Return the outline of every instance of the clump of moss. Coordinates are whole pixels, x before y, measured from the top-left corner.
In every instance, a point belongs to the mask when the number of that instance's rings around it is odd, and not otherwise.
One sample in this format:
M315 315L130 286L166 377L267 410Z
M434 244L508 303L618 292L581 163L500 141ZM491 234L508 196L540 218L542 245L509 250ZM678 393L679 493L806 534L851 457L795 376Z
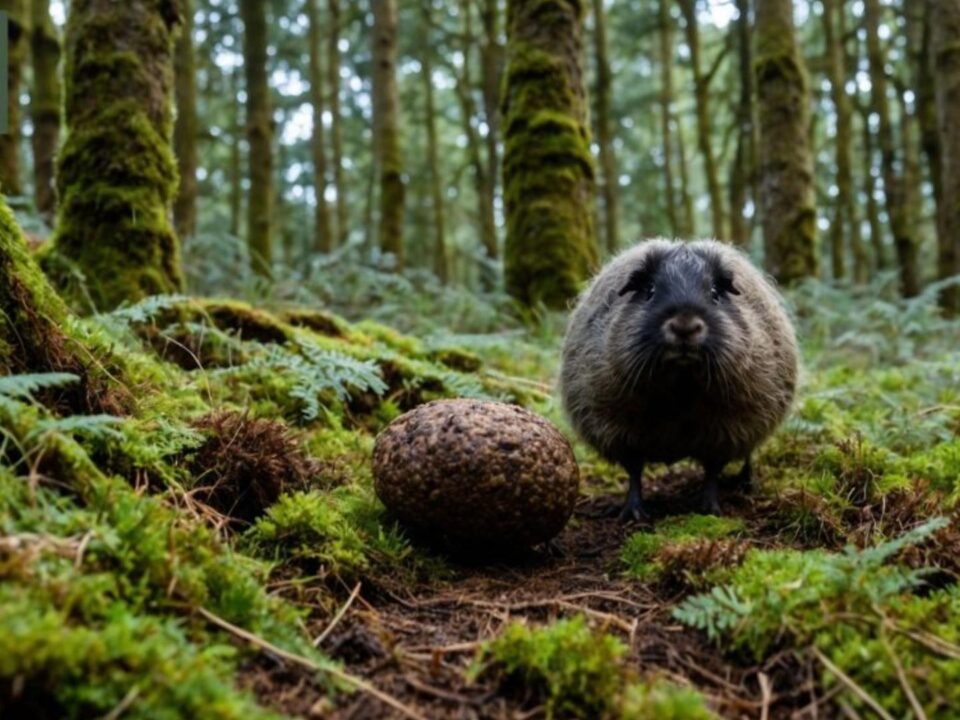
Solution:
M621 560L626 566L628 574L638 579L649 580L659 578L666 564L684 556L685 546L694 554L704 549L703 543L722 539L744 531L743 521L737 518L702 515L689 515L668 518L657 526L656 532L636 532L628 538L621 553ZM725 559L732 561L740 555L732 545L715 555L707 554L706 559L712 557L718 561ZM706 563L707 568L716 564Z
M543 702L546 718L566 718L638 720L651 717L705 720L714 717L706 708L702 697L694 691L682 690L662 681L646 684L635 680L624 660L629 648L612 634L591 629L581 614L543 627L533 628L521 623L512 624L497 638L483 648L473 666L470 674L493 673L500 677L501 687L509 692L512 687L521 687L526 694L533 690Z
M608 715L616 705L623 683L623 666L621 662L628 648L612 635L592 631L581 615L540 628L533 628L517 623L511 625L484 650L479 662L489 669L500 672L505 682L517 681L526 689L537 689L544 699L547 718L598 718Z
M284 493L306 488L318 470L316 463L303 452L299 441L282 422L255 418L236 412L226 411L211 413L195 421L194 426L208 437L190 456L189 467L194 476L193 496L231 519L248 522L255 520Z

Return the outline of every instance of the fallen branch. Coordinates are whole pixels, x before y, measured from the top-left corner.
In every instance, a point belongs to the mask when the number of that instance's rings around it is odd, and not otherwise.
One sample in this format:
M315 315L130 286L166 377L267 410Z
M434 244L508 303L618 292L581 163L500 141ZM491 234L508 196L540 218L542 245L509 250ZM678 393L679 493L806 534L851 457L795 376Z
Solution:
M880 717L884 720L894 720L892 716L870 695L850 677L831 661L817 648L812 648L812 653L830 673L834 675L842 683L855 695L865 703Z

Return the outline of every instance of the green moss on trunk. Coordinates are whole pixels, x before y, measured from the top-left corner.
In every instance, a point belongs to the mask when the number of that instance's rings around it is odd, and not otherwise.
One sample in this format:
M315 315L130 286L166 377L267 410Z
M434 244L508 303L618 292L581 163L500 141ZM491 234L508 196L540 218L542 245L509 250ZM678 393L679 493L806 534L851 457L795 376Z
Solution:
M171 96L173 31L179 15L174 0L137 0L118 4L109 0L76 0L72 3L66 34L65 105L68 136L59 158L57 185L61 201L55 244L58 255L83 274L85 288L74 282L62 264L50 263L67 297L90 309L110 309L125 301L138 300L150 294L174 292L182 286L178 241L170 223L170 207L177 185L177 171L171 147L172 119Z
M593 224L595 180L586 119L586 105L581 66L583 5L569 0L513 0L508 7L508 43L503 106L505 150L503 176L507 223L505 262L507 291L526 306L543 303L551 307L563 307L578 291L598 259Z
M177 113L174 134L174 147L178 163L179 185L174 205L174 216L177 233L183 241L196 234L197 214L197 195L198 191L196 174L198 161L197 152L197 121L196 72L192 33L193 25L193 0L180 0L183 24L175 49L175 89Z
M24 66L27 60L29 23L27 0L0 0L0 10L8 13L8 26L9 30L7 90L8 94L8 132L0 135L0 192L10 196L21 195L19 159L20 125L19 97Z
M54 168L56 153L58 148L61 119L61 86L58 70L60 55L60 38L49 14L49 0L32 0L32 15L31 46L33 72L33 90L31 100L31 112L33 127L32 145L34 157L34 194L37 210L51 223L56 209L56 194L54 188Z
M809 144L810 98L806 74L796 41L793 22L793 7L790 0L760 0L757 4L755 70L759 100L760 148L760 203L762 214L766 267L780 282L787 283L818 274L818 261L816 242L816 213L814 202L812 158Z

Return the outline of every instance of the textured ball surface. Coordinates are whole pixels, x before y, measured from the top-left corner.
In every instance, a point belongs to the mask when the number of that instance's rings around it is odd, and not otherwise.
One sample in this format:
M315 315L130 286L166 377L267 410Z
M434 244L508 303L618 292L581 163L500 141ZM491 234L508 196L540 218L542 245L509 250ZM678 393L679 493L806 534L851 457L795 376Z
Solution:
M377 438L374 453L375 492L384 504L402 523L436 541L479 551L492 547L527 546L547 541L560 532L572 514L579 490L579 470L572 451L565 437L548 421L520 407L495 402L459 399L435 401L418 407L395 420Z

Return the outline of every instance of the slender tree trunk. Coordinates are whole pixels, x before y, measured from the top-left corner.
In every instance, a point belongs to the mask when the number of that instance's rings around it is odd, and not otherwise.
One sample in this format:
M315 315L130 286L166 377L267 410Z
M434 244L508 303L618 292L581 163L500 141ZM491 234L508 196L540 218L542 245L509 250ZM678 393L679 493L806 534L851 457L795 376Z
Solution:
M486 191L488 196L483 207L489 216L489 231L490 235L484 243L488 256L493 261L499 254L494 210L499 176L499 144L501 127L500 106L500 96L504 57L504 49L500 39L500 19L499 0L483 0L480 11L483 37L480 49L484 116L487 125L486 144Z
M738 131L735 157L731 170L729 192L730 202L731 238L734 243L742 247L749 244L751 233L751 223L745 216L745 211L753 168L755 150L753 141L755 133L754 113L753 62L750 11L750 0L737 0L738 18L734 27L739 55L740 95L737 111L737 119Z
M379 242L381 251L394 257L396 270L402 270L404 261L403 242L404 188L399 137L398 104L396 77L396 45L397 13L396 0L371 0L373 9L373 111L376 118L375 128L379 135L377 144L380 185L380 213Z
M176 230L181 240L191 237L196 233L197 215L197 140L196 75L192 32L193 28L193 0L179 0L183 24L175 49L175 93L177 114L174 132L174 148L177 159L180 183L174 206L174 217Z
M603 5L603 0L593 0L594 24L594 47L597 76L595 105L596 109L595 127L602 175L603 221L606 252L612 255L619 248L618 193L618 176L613 145L613 134L610 115L610 99L612 80L607 48L606 14Z
M461 110L461 117L464 134L467 140L467 155L473 174L477 204L477 213L480 238L488 262L481 268L480 277L482 287L487 290L494 289L497 280L493 265L498 255L498 246L496 233L493 198L494 180L488 175L489 154L485 163L481 149L481 143L473 121L478 114L473 94L472 65L472 44L473 34L471 0L460 0L459 8L462 19L462 35L465 41L462 48L463 60L460 70L453 69L456 80L456 91Z
M37 210L48 224L52 224L56 209L56 199L54 171L55 160L59 145L61 118L61 85L58 67L61 53L59 36L49 13L49 0L33 0L32 7L31 49L33 72L33 91L31 99L31 113L33 125L32 143L34 170L34 193Z
M244 63L247 95L246 112L250 187L247 198L247 240L253 270L264 277L271 274L272 254L273 205L274 201L272 144L273 134L273 123L267 67L267 30L266 3L261 0L240 0L240 9L244 27Z
M875 148L874 137L869 124L869 109L861 108L861 124L863 151L864 194L867 200L867 219L870 229L870 241L874 259L875 270L882 271L889 267L887 256L883 225L880 221L880 211L879 204L876 198L877 185L874 176L874 162Z
M957 121L960 113L960 0L931 0L931 46L935 77L936 103L941 153L941 185L943 201L940 205L940 225L943 231L938 260L938 272L941 279L960 275L960 125ZM941 303L947 313L954 315L960 310L960 293L955 286L942 294Z
M561 308L580 291L581 284L595 267L597 255L593 224L594 173L587 124L587 103L582 71L583 33L582 3L571 0L509 0L507 63L503 109L505 138L504 189L507 220L506 279L508 293L525 305Z
M917 100L917 116L920 124L922 149L927 159L931 183L933 187L935 200L938 208L942 197L942 174L940 142L935 91L934 66L932 43L932 15L935 8L933 0L925 0L919 9L912 4L905 10L914 32L919 32L919 51L912 61L916 70ZM919 23L919 29L915 29Z
M333 181L336 193L336 230L337 244L342 246L347 242L349 229L346 181L343 172L343 142L342 117L340 97L341 81L340 74L341 62L339 45L341 21L339 0L328 0L329 41L328 46L328 80L330 103L330 110L332 118L331 131Z
M309 27L309 68L310 92L313 115L312 154L314 167L314 182L316 201L314 216L314 238L313 249L318 252L329 253L334 249L334 239L331 231L329 206L326 198L327 178L326 142L323 122L324 102L323 72L321 67L322 35L319 19L318 0L305 0Z
M432 23L431 0L421 0L421 7L424 29L421 62L421 71L425 101L425 114L424 121L427 131L428 161L430 169L430 185L434 230L433 266L437 278L445 285L449 279L449 264L446 246L442 175L440 165L439 143L437 133L433 80L433 46L430 41Z
M660 93L661 129L664 175L665 206L671 234L676 238L683 234L679 223L675 191L673 149L673 71L674 54L673 23L670 13L671 0L659 0L658 7L659 31Z
M760 200L767 270L781 283L788 283L817 274L816 215L814 203L813 166L810 145L810 97L805 68L797 46L793 20L792 0L756 0L756 78L759 103L760 153Z
M683 237L698 237L697 226L692 197L690 190L689 169L687 156L684 124L681 115L676 115L676 131L679 173L680 177L680 192L681 206L683 210Z
M723 197L714 151L714 143L709 91L710 78L704 75L702 70L700 42L695 0L678 0L684 19L686 38L689 51L695 91L698 144L703 160L704 169L711 203L712 231L715 237L721 241L727 238L726 222Z
M240 236L242 205L242 166L241 147L243 136L243 128L241 124L241 115L243 108L237 100L240 91L239 70L231 71L230 80L231 96L232 100L230 163L229 167L230 175L230 232L235 238Z
M154 294L174 292L182 287L179 244L170 222L171 206L176 190L176 165L172 149L173 35L180 13L172 0L131 0L120 5L112 0L72 0L66 34L65 109L68 134L59 159L57 183L61 201L55 239L57 251L83 272L87 283L86 292L66 281L67 272L59 277L68 293L79 301L89 300L95 309L104 310Z
M834 207L834 215L830 233L831 268L833 279L843 279L846 275L846 255L845 232L853 232L853 223L849 215L852 205L852 119L850 105L845 86L846 78L842 38L838 33L837 18L837 0L823 0L823 25L827 56L827 74L831 88L831 96L836 115L836 128L835 145L837 194Z
M887 82L885 70L886 59L880 41L879 30L881 10L879 0L864 0L866 36L872 88L871 95L872 106L879 119L878 138L882 162L882 175L886 206L897 255L902 294L906 297L912 297L918 294L920 289L916 227L909 200L905 175L898 167L907 160L897 150L887 93Z
M21 132L20 103L19 102L23 72L29 48L29 24L28 7L25 0L0 0L0 11L8 12L8 73L7 77L8 117L8 132L0 135L0 192L9 196L19 196L22 192L20 173L19 152Z

